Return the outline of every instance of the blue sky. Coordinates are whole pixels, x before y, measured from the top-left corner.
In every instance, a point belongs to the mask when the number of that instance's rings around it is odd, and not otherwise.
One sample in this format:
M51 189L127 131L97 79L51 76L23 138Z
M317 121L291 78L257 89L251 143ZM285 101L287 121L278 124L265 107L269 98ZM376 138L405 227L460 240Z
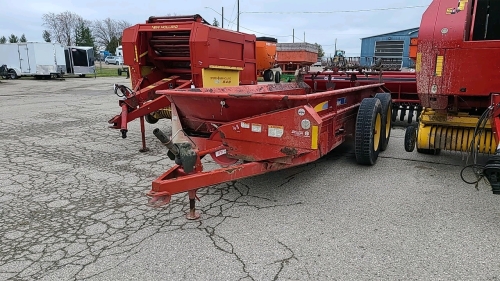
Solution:
M337 38L337 48L345 50L348 56L358 56L360 51L360 38L419 26L422 14L432 0L381 0L377 1L359 0L344 1L336 0L311 0L307 1L275 0L240 0L240 31L255 34L259 36L271 35L277 38L279 42L292 42L292 30L295 30L295 42L302 41L305 35L306 42L323 44L326 54L333 53L335 40ZM57 13L69 10L89 20L103 19L108 17L126 20L133 24L142 23L150 16L159 16L171 13L182 15L187 14L199 14L211 23L214 17L221 21L220 13L224 6L225 28L236 30L236 0L187 0L183 1L173 0L156 1L152 0L131 1L127 0L105 2L91 0L81 1L67 0L63 1L47 0L19 0L2 3L3 8L0 12L0 36L8 36L12 33L18 36L24 33L29 41L42 41L43 22L42 15L49 12ZM378 10L388 8L410 7L423 6L414 8L394 10ZM334 12L319 14L313 12ZM359 11L357 12L341 12L343 11Z

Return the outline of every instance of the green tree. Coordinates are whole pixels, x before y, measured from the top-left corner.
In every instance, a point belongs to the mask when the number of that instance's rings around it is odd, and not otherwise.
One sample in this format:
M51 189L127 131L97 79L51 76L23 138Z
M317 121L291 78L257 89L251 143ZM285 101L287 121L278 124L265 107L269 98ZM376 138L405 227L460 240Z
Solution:
M110 51L110 52L114 53L116 49L120 44L119 38L118 38L115 36L114 35L106 46L106 50Z
M42 36L45 42L51 42L51 35L49 31L48 30L44 30Z
M7 42L7 38L5 36L1 36L3 37L0 37L0 44L5 44Z
M18 37L13 34L11 34L8 40L10 44L11 43L18 43L19 41Z
M25 34L22 34L20 38L19 37L19 42L23 43L26 42L27 42L27 40L25 36Z
M94 39L92 35L92 33L89 26L86 22L82 20L77 25L75 31L75 42L76 46L88 46L93 47L94 45Z
M217 19L215 18L214 17L213 24L211 25L218 27L219 27L219 23Z
M314 43L314 44L318 49L318 58L320 58L324 57L325 54L323 49L321 45L317 43Z

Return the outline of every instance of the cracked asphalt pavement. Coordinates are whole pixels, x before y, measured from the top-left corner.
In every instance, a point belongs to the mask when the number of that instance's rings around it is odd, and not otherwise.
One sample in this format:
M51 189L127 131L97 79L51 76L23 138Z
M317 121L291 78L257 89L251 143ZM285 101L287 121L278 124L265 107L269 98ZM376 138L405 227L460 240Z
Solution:
M158 209L148 208L146 194L152 181L172 165L166 154L166 150L152 134L154 128L168 129L169 123L163 120L154 125L147 124L148 153L140 153L140 132L137 120L130 124L128 138L122 139L119 131L108 128L107 120L120 112L112 87L113 83L129 84L125 78L86 78L61 81L4 80L0 86L0 280L390 280L399 279L448 280L499 280L500 264L497 259L500 253L500 197L493 195L485 183L479 184L479 190L460 181L460 171L464 163L462 154L444 152L440 157L405 152L403 146L404 130L394 127L388 150L381 154L375 167L357 166L351 144L346 144L314 163L199 190L197 207L201 214L201 220L187 221L184 216L188 209L187 194L176 195L168 206Z

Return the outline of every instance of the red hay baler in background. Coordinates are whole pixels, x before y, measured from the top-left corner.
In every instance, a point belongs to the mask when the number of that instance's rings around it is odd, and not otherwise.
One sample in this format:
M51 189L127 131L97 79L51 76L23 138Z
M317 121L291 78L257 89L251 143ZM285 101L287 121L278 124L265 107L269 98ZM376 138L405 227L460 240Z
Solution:
M253 85L257 83L255 35L241 33L212 26L198 15L186 16L150 17L145 24L138 24L124 30L122 40L124 60L124 64L129 66L132 85L133 90L123 86L115 85L115 93L123 99L119 102L122 109L122 113L109 120L112 128L121 129L123 139L127 133L127 123L140 117L142 138L142 151L147 151L145 140L144 123L144 117L150 123L156 123L158 119L171 117L170 102L165 96L157 95L155 91L165 89L213 87L220 86Z

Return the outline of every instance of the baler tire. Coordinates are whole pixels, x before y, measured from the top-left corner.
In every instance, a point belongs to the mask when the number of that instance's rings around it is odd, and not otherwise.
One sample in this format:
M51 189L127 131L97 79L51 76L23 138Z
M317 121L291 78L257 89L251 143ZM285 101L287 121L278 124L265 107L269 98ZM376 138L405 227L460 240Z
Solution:
M147 114L144 116L147 123L151 124L155 124L160 120L156 118L149 114Z
M380 143L380 151L385 151L387 148L389 142L392 125L392 98L390 93L377 93L374 97L379 99L381 103L382 107L382 131Z
M380 144L382 125L382 104L378 98L364 98L360 105L356 119L355 136L355 155L358 163L364 165L374 165L378 157Z
M404 143L405 151L408 152L413 152L415 148L416 144L416 128L413 126L411 125L406 128L405 133Z

